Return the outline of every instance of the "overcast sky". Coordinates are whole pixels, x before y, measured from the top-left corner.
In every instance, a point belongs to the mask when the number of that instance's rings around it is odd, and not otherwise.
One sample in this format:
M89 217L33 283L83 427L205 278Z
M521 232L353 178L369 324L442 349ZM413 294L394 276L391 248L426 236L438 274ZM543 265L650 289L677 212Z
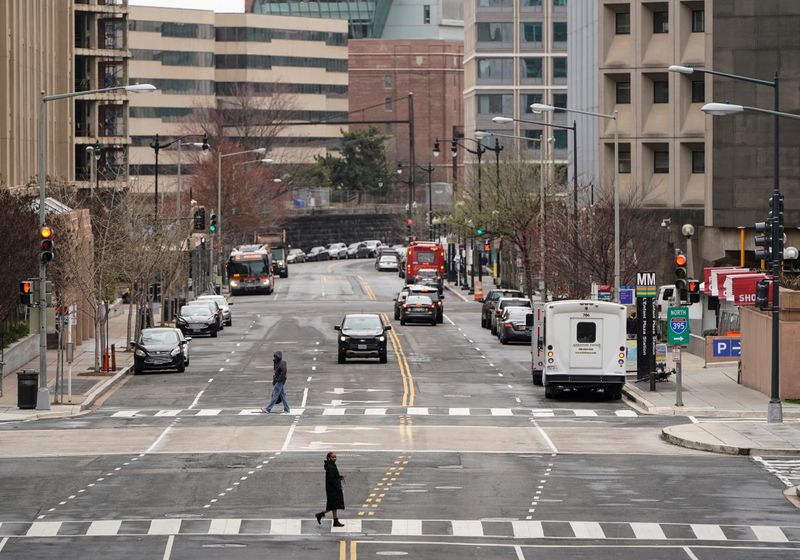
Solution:
M219 12L244 12L244 0L129 0L129 5L134 5L191 9L212 10Z

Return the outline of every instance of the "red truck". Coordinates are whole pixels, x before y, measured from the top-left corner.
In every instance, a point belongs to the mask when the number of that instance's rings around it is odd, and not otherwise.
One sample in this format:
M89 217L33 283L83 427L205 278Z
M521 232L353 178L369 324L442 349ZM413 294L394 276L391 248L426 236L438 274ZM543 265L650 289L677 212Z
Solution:
M406 269L405 273L406 280L406 284L427 283L435 283L439 288L443 287L443 279L445 272L445 255L443 247L440 243L412 241L407 250Z

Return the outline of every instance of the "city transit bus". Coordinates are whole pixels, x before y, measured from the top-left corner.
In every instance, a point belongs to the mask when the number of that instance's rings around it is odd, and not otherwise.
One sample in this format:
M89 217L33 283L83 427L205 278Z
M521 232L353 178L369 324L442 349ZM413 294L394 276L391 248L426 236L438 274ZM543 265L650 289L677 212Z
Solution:
M227 270L231 295L238 295L246 293L261 293L272 294L275 284L275 279L268 250L262 246L252 251L233 250L227 262Z

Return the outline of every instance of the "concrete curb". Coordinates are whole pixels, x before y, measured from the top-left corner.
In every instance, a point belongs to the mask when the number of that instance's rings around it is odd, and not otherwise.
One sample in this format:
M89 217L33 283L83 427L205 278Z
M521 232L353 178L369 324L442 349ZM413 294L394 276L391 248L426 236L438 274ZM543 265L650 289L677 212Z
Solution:
M457 289L452 287L448 284L445 284L445 289L453 293L456 297L460 298L463 302L469 302L472 300L470 300L460 293L460 288Z
M722 444L715 444L691 440L675 435L669 431L673 427L662 428L661 438L668 443L685 448L722 454L742 456L764 455L769 456L800 457L800 449L760 448L755 448L741 447Z
M791 504L798 509L800 509L800 486L795 486L788 488L784 491L784 495Z
M132 368L132 364L124 367L116 374L114 376L92 390L80 406L80 411L85 411L92 407L95 401L109 390L116 382L129 373Z

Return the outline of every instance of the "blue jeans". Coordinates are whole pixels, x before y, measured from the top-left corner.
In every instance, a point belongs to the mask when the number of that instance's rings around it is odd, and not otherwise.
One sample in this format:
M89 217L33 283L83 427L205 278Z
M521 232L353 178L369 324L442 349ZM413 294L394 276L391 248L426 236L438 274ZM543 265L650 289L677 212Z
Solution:
M271 411L271 410L278 400L282 400L283 405L285 413L290 411L290 410L283 383L277 383L273 386L273 390L270 402L265 406L266 410Z

